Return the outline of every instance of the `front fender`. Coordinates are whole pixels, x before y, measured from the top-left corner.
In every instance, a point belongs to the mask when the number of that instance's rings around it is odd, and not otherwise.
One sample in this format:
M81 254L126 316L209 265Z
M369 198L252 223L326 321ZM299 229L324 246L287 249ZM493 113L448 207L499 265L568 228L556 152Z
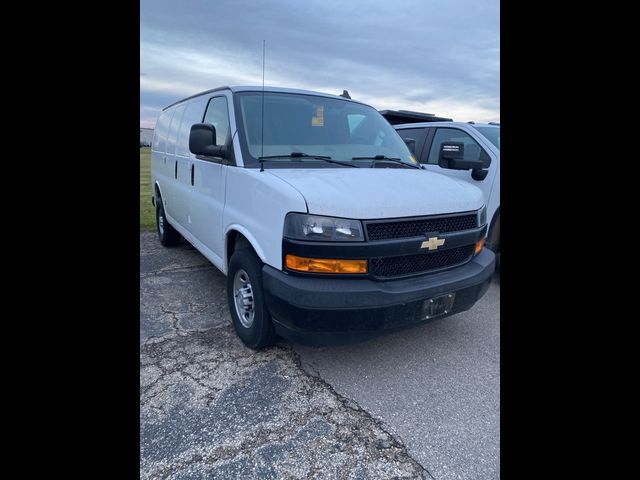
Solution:
M267 263L266 260L266 256L263 249L258 241L248 230L248 229L241 225L236 223L235 223L228 226L225 230L224 254L224 258L225 274L228 270L228 243L226 240L228 236L231 231L236 231L244 236L251 245L258 256L263 263Z
M225 234L233 228L246 237L263 263L278 269L282 269L282 245L284 220L288 212L306 212L307 208L304 198L299 191L283 180L266 170L262 173L258 169L229 167L227 171L226 198L223 217L223 230Z

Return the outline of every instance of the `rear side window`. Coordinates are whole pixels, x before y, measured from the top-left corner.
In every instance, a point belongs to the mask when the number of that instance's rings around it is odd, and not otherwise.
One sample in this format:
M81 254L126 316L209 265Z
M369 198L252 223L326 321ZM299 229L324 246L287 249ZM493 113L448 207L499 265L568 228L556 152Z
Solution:
M396 130L403 140L410 139L415 141L415 150L414 155L416 159L420 158L420 155L425 142L426 137L428 132L428 128L411 128Z
M229 131L229 121L227 101L226 97L222 96L223 97L215 97L210 100L204 118L204 123L210 123L216 128L216 145L225 145Z
M189 137L192 124L193 125L201 122L203 110L203 102L193 101L187 105L180 124L177 141L176 155L187 157L189 156Z
M166 148L166 144L167 136L169 125L171 121L174 110L162 112L156 124L155 128L154 137L152 145L153 150L164 153Z
M177 137L179 126L186 107L184 104L182 104L175 108L175 113L171 121L167 138L167 145L166 154L175 154Z
M464 160L483 160L485 168L489 167L490 161L490 157L471 136L462 130L450 128L438 128L433 139L426 163L438 165L440 147L443 142L462 142L464 145Z

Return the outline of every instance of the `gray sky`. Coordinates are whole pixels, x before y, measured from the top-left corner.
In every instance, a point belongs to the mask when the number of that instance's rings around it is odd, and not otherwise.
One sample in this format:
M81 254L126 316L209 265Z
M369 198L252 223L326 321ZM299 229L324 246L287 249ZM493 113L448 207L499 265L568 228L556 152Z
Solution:
M354 99L367 103L378 109L404 109L433 113L462 121L500 121L499 89L500 49L498 0L306 0L172 0L141 0L140 51L140 126L153 127L161 109L172 102L201 91L225 85L260 85L262 81L262 39L266 40L265 85L298 88L338 94L345 88Z

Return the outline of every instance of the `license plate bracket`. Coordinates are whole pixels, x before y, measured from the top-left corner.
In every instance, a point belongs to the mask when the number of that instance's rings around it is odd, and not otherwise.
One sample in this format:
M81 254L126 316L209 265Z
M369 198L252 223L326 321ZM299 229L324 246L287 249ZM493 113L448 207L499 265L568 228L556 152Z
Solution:
M448 293L443 295L442 295L425 300L423 304L422 314L424 319L430 319L445 315L451 312L455 298L455 293Z

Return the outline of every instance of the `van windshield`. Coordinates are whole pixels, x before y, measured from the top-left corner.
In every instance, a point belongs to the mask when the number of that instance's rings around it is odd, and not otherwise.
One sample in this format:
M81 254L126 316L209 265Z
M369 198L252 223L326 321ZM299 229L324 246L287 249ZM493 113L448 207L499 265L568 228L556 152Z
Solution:
M340 164L324 162L320 159L305 158L303 163L298 155L289 156L294 152L312 156L325 156L335 160L363 167L369 167L377 155L376 167L384 166L405 168L395 163L380 161L381 155L413 165L417 164L406 145L390 124L372 107L345 100L303 94L264 92L264 143L262 132L262 92L242 92L235 94L237 123L245 166L259 166L259 157L284 156L269 162L269 166L276 164L290 167L295 163L296 167L317 168L321 167L346 168ZM356 160L352 157L365 157Z

